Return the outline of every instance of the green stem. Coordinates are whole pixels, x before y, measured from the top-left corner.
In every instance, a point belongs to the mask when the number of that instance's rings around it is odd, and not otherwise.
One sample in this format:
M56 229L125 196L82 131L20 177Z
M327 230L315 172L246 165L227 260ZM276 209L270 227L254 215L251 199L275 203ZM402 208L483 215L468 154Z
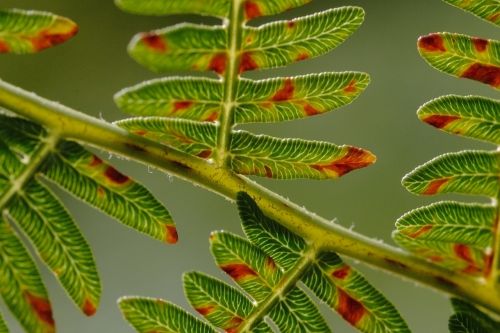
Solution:
M71 139L118 154L145 164L153 166L200 185L214 192L234 200L238 192L243 191L253 197L265 214L293 232L312 242L322 251L334 251L359 260L371 265L414 280L444 292L472 301L500 314L500 299L483 278L473 278L441 267L411 254L361 235L316 215L246 178L198 158L144 138L131 134L120 128L53 102L48 101L21 89L0 81L0 106L52 129L59 129L61 137Z
M219 118L220 125L218 134L216 154L216 161L220 167L225 167L228 161L228 155L230 151L231 134L231 130L234 124L235 94L239 76L240 56L241 45L242 23L243 14L241 0L233 0L231 6L231 10L228 28L228 63L224 78L224 95L223 108Z
M238 328L238 332L242 333L247 332L252 332L252 328L270 312L274 305L278 303L282 298L291 288L295 287L298 282L314 261L318 253L318 249L311 245L308 249L306 249L300 259L291 270L287 271L285 275L281 279L276 286L273 287L272 293L255 307L255 311L252 312Z

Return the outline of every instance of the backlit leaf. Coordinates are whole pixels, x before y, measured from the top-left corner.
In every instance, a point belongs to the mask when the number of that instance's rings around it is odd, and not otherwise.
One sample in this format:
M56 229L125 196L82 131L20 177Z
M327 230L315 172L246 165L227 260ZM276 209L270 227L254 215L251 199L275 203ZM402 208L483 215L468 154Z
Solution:
M423 58L433 67L441 71L454 76L475 80L489 85L496 89L500 89L500 41L484 39L459 34L449 33L434 33L419 38L418 45L419 51Z
M471 275L487 275L491 267L491 254L488 252L493 243L493 227L496 215L495 206L476 204L471 204L452 202L440 202L416 209L402 216L396 223L397 231L392 235L400 245L442 266Z
M403 184L409 192L416 194L432 195L440 193L454 193L482 195L492 197L496 196L500 188L500 183L497 181L500 173L500 152L468 151L464 151L456 153L450 153L439 156L417 168L403 178Z
M142 65L155 72L161 72L177 70L208 71L214 71L220 74L225 73L227 58L227 34L225 29L221 26L209 26L187 23L183 23L171 27L160 30L137 34L133 39L129 45L128 51L133 58Z
M227 17L229 13L230 3L231 0L188 0L190 1L181 0L115 0L115 4L121 9L130 13L146 15L160 15L183 14L197 14L221 17Z
M262 16L278 14L287 10L304 5L310 2L312 0L244 0L242 3L244 14L246 20L250 20L254 18Z
M140 333L149 333L153 332L164 333L216 333L216 331L208 325L202 322L175 305L158 299L147 298L127 297L119 300L119 306L124 316L131 325Z
M11 53L22 54L38 52L64 42L74 36L78 31L78 27L72 20L49 13L37 11L31 11L12 9L10 10L0 10L0 53Z
M500 144L500 103L499 101L477 96L463 96L450 95L437 98L425 104L419 109L418 114L419 119L439 129L455 134L485 141L495 144Z
M500 322L496 321L470 304L458 299L452 298L452 304L456 313L449 319L449 327L450 333L497 333L500 329Z
M5 303L27 331L34 333L51 333L55 332L55 326L50 303L47 292L43 283L39 272L31 256L24 246L15 232L4 219L0 218L0 282L0 293ZM8 332L4 322L0 319L0 332Z
M283 66L298 61L314 57L327 53L345 41L353 32L357 30L364 20L364 11L358 7L340 7L342 8L328 10L315 14L288 21L278 21L266 24L259 27L248 27L244 30L243 37L245 43L241 57L240 72L258 69Z

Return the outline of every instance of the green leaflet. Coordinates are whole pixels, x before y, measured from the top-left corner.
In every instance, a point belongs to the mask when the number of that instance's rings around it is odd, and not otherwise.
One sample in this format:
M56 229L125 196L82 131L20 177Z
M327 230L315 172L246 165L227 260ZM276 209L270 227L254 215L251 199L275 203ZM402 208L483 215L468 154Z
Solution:
M439 129L455 134L473 138L493 143L499 145L500 143L500 101L474 96L467 96L447 95L435 99L423 105L418 111L418 115L419 119Z
M31 256L19 239L15 232L4 219L0 218L0 279L2 282L0 285L0 293L6 304L12 312L19 320L22 325L28 332L37 333L50 333L55 332L55 326L50 303L47 293L39 272ZM6 325L0 317L0 333L8 332Z
M146 33L137 34L130 43L128 49L129 53L137 62L151 70L156 72L160 72L176 70L183 70L206 71L211 70L223 75L226 68L227 54L227 33L225 28L221 26L207 26L195 24L183 23L171 27Z
M221 17L227 17L229 14L230 0L191 0L187 1L181 0L115 0L115 4L121 9L130 13L146 15L160 15L183 14L197 14Z
M235 123L264 122L273 122L298 119L328 112L350 103L362 93L369 83L369 76L363 73L353 72L345 72L341 73L329 73L315 74L286 78L275 78L257 81L245 79L240 80L237 92L237 105L235 109Z
M403 184L409 192L416 194L433 195L439 193L456 193L481 195L491 197L495 197L500 189L500 185L498 179L500 172L500 152L468 151L461 151L463 152L445 154L434 159L417 168L403 178Z
M145 333L155 332L168 333L217 333L210 326L202 322L175 305L158 299L146 298L138 298L128 297L119 299L119 306L125 318L138 332Z
M450 33L434 33L419 38L418 45L419 51L423 58L433 67L441 71L454 76L475 80L490 85L496 89L500 88L500 42L494 40L490 40L472 37L465 35Z
M42 260L47 264L59 280L70 296L86 315L94 315L98 305L101 291L100 283L92 253L86 241L70 216L58 200L53 196L49 190L36 180L32 180L24 188L22 194L17 194L7 206L7 212L18 224L33 243Z
M364 11L358 7L340 7L289 21L279 21L263 25L259 27L246 27L243 32L243 38L244 44L241 57L240 72L251 70L283 66L298 61L318 56L324 54L338 46L357 30L364 20Z
M255 308L251 301L238 290L226 284L219 280L199 272L192 272L184 275L184 288L186 296L194 309L208 320L213 325L227 331L236 329L246 317L250 315ZM273 332L265 322L261 321L257 326L258 332Z
M353 268L344 263L336 253L322 253L303 276L302 281L315 295L334 309L347 321L363 332L409 332L407 325L392 304L379 292L374 288ZM242 191L238 196L239 213L243 223L244 232L251 242L260 247L275 260L276 264L286 271L291 270L303 254L307 246L304 240L286 229L271 219L265 216L252 199Z
M46 162L42 169L44 175L75 196L113 217L124 224L155 239L169 243L176 243L178 238L174 223L169 213L149 191L94 155L75 143L63 140L59 145L57 150L47 158Z
M370 152L351 146L337 146L326 142L310 141L299 139L281 139L263 135L254 135L245 131L234 131L232 137L230 166L237 173L248 175L254 175L278 179L294 179L299 178L320 179L337 178L359 168L365 167L375 162L375 157ZM147 118L135 118L117 122L117 125L130 131L141 134L151 139L156 140L202 158L209 158L215 148L215 144L218 128L216 124L194 122L185 120L151 117Z
M219 116L223 97L223 89L221 81L207 78L185 77L167 77L169 78L158 79L145 82L130 88L124 89L115 95L115 102L121 110L130 114L140 116L156 116L188 119L202 121L216 120Z
M393 235L395 241L410 251L417 253L442 266L471 275L487 275L490 269L491 257L489 250L493 244L493 228L496 216L496 208L490 205L470 204L451 202L441 202L419 208L406 214L399 219L396 224L397 229Z
M64 42L74 36L78 31L78 27L72 20L46 12L13 9L9 10L0 10L0 53L14 53L18 54L35 53Z
M276 78L258 81L243 79L238 83L235 113L235 123L264 122L271 122L298 119L328 112L350 103L362 93L369 83L369 76L363 73L353 72L333 73L312 74L303 76ZM218 119L222 106L223 83L219 80L190 77L182 78L175 77L148 81L131 88L124 89L115 96L116 103L122 110L130 114L141 116L157 116L188 119L200 121L214 121Z
M449 320L449 327L450 333L494 333L500 331L500 323L494 320L473 306L459 299L453 298L452 303L455 313Z
M477 16L498 26L500 26L500 2L497 0L477 0L473 1L453 0L443 0L446 2L456 7L460 8Z

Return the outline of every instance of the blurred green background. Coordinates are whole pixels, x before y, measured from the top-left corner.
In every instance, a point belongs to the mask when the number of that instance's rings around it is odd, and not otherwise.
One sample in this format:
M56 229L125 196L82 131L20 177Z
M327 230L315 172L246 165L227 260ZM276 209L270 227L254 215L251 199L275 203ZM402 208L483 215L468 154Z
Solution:
M252 77L301 74L324 71L358 70L368 72L372 78L372 83L364 94L351 105L326 115L298 121L277 124L248 126L252 131L283 136L325 140L340 144L351 144L370 149L378 155L378 162L375 166L350 174L339 181L259 181L310 210L369 236L391 243L390 235L395 221L404 212L437 199L413 197L400 186L402 176L416 166L441 153L484 146L473 141L447 135L419 122L415 115L417 107L430 99L447 93L474 94L496 97L492 89L468 80L459 80L433 70L419 57L416 48L417 36L438 31L450 31L498 39L498 32L490 25L438 0L314 0L311 4L284 14L282 18L296 17L323 9L345 5L360 5L367 13L365 23L356 34L330 54L280 69L251 73ZM42 269L52 300L59 333L134 332L122 319L115 302L123 295L138 295L164 298L188 308L182 291L181 276L184 271L200 270L228 280L215 266L208 250L208 237L211 230L224 229L241 233L235 205L214 194L141 165L123 161L103 153L123 171L133 175L151 189L170 209L178 225L180 240L177 246L167 246L132 231L67 196L63 196L94 250L103 285L101 308L93 318L86 318L72 304L54 278L46 269ZM69 43L34 56L17 56L5 55L0 57L0 75L2 79L92 115L111 121L126 117L113 105L112 96L117 90L159 76L148 72L129 58L126 52L126 45L134 33L175 24L184 20L213 23L218 21L194 16L180 17L141 17L120 12L110 0L3 0L0 6L46 10L70 17L80 25L80 34ZM355 263L388 298L394 302L414 332L445 332L451 310L446 297L429 289L359 264ZM355 332L336 316L323 308L335 332ZM13 332L22 331L2 304L1 309L6 314Z

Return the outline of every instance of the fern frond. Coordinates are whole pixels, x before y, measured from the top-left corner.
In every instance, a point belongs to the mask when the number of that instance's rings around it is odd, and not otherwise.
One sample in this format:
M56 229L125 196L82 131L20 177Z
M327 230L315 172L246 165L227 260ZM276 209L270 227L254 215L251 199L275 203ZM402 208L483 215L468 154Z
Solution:
M453 274L471 276L485 281L484 288L496 296L500 287L500 230L498 226L500 189L500 151L466 151L441 155L418 167L403 178L402 184L409 192L419 195L432 195L447 193L484 196L491 199L491 204L460 203L452 201L442 202L419 208L404 215L396 223L397 230L393 234L394 240L403 247L448 270ZM421 55L433 68L457 77L476 80L496 88L500 88L500 41L478 38L452 33L433 33L418 39L418 48ZM420 120L434 127L449 133L488 142L498 146L500 142L500 101L477 96L446 95L435 99L423 105L417 113ZM445 0L445 1L495 23L500 5L499 1L478 0L464 1ZM490 332L481 328L471 310L457 313L450 319L450 331L455 332Z
M273 332L265 318L272 321L282 332L329 332L330 330L314 303L305 292L304 287L296 284L300 281L322 301L326 303L349 323L363 332L409 332L408 328L396 309L352 267L348 265L335 253L319 251L302 238L289 231L264 215L254 201L242 191L238 196L238 206L246 239L225 231L213 232L210 238L211 251L218 266L232 278L241 289L230 286L217 279L198 272L187 273L184 277L184 285L186 296L194 309L204 317L214 328L220 328L228 332ZM152 326L153 320L140 317L135 313L158 312L166 306L179 310L168 303L154 303L145 299L135 298L133 306L129 299L125 298L119 302L124 315L139 332L147 332L153 330L175 332L184 332L178 324L180 314L175 314L173 318L156 321L156 326ZM198 322L192 317L182 319L186 324Z
M54 274L76 305L87 315L94 315L98 306L101 293L101 286L91 249L69 213L47 185L48 180L82 200L137 230L168 243L176 243L177 234L169 212L156 200L150 192L78 144L62 138L58 129L45 128L30 121L12 116L3 109L0 119L0 293L9 308L28 332L42 333L55 332L55 325L49 299L39 273L27 250L9 224L16 224L31 242L40 258ZM0 52L23 53L33 53L66 41L78 31L77 25L68 19L44 12L17 10L1 10L0 15Z

